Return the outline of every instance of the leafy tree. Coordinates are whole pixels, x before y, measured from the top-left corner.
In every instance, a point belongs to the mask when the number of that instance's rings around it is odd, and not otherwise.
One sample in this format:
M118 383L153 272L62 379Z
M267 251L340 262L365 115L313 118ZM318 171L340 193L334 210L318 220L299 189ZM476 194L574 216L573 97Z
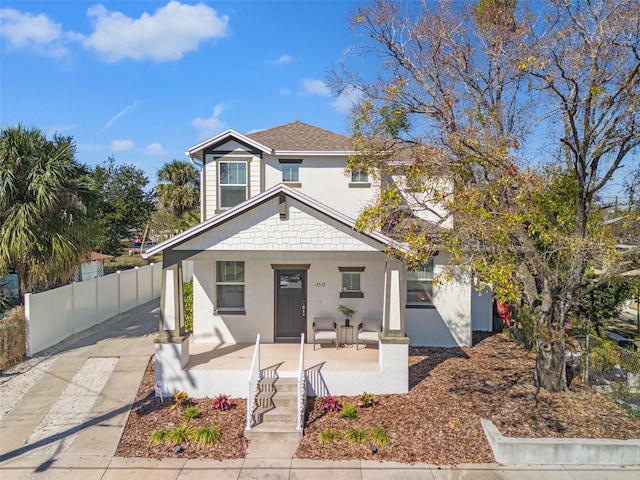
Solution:
M541 5L538 20L527 8L527 4L513 0L482 0L473 4L448 1L409 5L389 0L377 0L356 10L351 22L371 39L363 47L368 59L378 58L382 67L371 79L345 63L333 73L333 86L339 91L360 91L353 115L353 134L361 153L350 160L350 169L365 170L380 177L383 188L378 200L358 219L361 228L382 227L404 239L412 248L408 263L424 262L438 243L452 252L452 264L464 266L486 283L491 283L498 301L524 303L534 314L537 349L536 384L552 391L567 389L564 355L564 332L571 304L638 264L638 248L618 249L615 231L605 222L597 198L640 143L640 1L608 1L549 0ZM447 281L451 271L439 280Z
M96 199L95 188L86 168L75 160L75 146L71 137L55 136L49 141L40 129L18 126L4 128L0 136L0 277L10 269L18 273L20 293L42 290L69 281L73 273L88 256L94 239L93 208Z
M199 186L199 171L189 162L175 159L171 162L165 164L158 172L158 184L156 188L159 205L169 213L179 219L182 219L185 213L198 207L200 191Z
M143 171L132 165L117 165L113 157L109 157L107 161L95 168L93 175L95 181L102 193L96 215L100 227L100 231L97 249L104 253L118 255L121 249L120 240L129 237L131 230L140 232L149 221L155 209L154 198L154 193L145 190L148 180Z

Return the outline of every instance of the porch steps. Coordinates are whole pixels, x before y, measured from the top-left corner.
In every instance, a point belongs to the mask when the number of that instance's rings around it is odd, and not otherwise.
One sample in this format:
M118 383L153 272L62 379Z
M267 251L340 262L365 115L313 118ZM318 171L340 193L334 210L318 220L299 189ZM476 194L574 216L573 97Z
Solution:
M267 377L261 379L258 386L259 392L256 397L256 409L254 413L254 426L249 430L245 430L245 437L252 439L279 440L299 440L302 436L302 432L296 429L297 421L297 379L292 377Z

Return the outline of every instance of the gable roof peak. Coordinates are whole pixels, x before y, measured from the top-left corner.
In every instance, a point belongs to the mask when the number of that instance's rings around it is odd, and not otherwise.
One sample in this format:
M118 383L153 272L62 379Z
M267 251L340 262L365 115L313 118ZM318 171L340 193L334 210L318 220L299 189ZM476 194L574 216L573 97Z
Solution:
M349 152L354 150L353 138L296 120L295 121L268 129L254 132L246 135L249 138L278 152L311 152L315 151L324 152Z

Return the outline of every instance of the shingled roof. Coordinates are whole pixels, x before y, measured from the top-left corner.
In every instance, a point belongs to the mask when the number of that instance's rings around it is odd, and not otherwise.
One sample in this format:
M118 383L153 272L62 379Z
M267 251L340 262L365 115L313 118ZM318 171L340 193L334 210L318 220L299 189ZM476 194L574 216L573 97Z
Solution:
M276 151L353 151L353 140L349 137L298 121L264 130L245 135L249 138Z

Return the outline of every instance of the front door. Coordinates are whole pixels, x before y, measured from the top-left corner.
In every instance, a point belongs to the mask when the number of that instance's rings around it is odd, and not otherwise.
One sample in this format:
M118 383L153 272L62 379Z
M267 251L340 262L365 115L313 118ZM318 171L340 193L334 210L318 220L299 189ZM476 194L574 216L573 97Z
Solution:
M299 341L301 333L305 333L306 329L306 270L276 270L276 276L275 280L276 286L276 320L275 331L276 341Z

